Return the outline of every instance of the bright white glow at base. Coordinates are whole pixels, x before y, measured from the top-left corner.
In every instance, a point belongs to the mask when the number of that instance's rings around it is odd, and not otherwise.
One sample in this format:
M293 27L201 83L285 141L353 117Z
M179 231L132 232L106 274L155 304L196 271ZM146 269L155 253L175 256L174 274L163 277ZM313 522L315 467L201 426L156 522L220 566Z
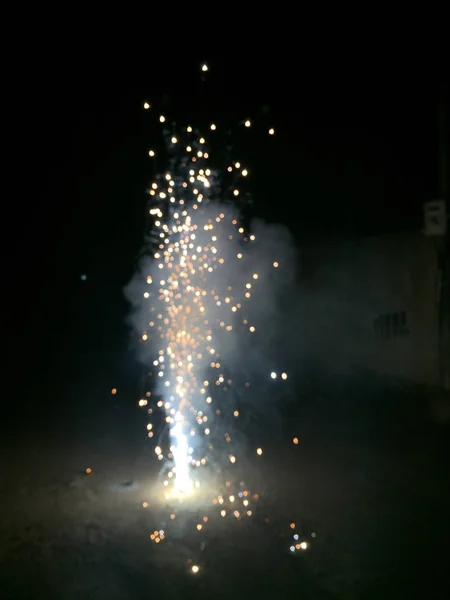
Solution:
M173 444L171 448L174 459L175 477L174 491L178 493L189 493L192 489L193 485L189 473L189 447L187 438L183 431L183 418L181 414L177 412L175 423L171 429L170 434Z
M165 423L154 450L155 458L161 465L158 476L159 486L149 486L149 498L142 503L143 508L155 506L171 510L168 525L194 510L206 509L201 521L195 525L196 537L210 527L208 512L213 506L223 519L241 520L252 516L259 494L252 492L241 478L242 456L229 425L245 413L245 408L237 410L235 404L236 390L251 387L250 381L238 382L242 365L233 365L229 349L250 338L257 345L263 334L252 311L254 298L265 297L266 287L279 285L272 274L280 265L265 238L245 229L240 206L248 195L249 167L232 158L220 173L210 161L209 138L189 124L169 131L162 129L169 157L168 166L149 183L151 256L143 262L143 270L140 274L138 301L133 300L141 318L137 324L140 344L150 344L152 357L143 351L153 379L149 389L137 403L148 413L147 436L156 441L161 420ZM160 546L166 536L166 529L154 529L149 538ZM247 119L236 123L236 128L246 127L250 136L259 124ZM211 139L219 137L223 123L210 123ZM286 381L287 373L268 370L270 379ZM308 543L298 541L297 533L291 551L307 549ZM159 114L153 116L162 124L173 123L172 116ZM204 569L190 560L189 570L194 574ZM266 450L258 446L256 456L266 455ZM163 153L148 149L149 158ZM208 72L208 65L202 63L201 71ZM268 377L265 367L259 376ZM150 103L143 103L145 111L150 108ZM280 246L272 246L278 255ZM153 420L160 410L160 419ZM222 184L231 177L229 185ZM222 432L221 423L227 423Z
M172 466L164 484L164 494L180 497L195 491L191 476L195 470L197 481L204 478L198 470L216 460L239 465L239 455L229 448L217 457L221 441L215 440L215 420L218 415L240 417L239 410L231 410L232 403L226 401L234 392L233 369L222 363L221 350L248 335L257 337L258 329L251 321L253 298L264 292L275 257L268 255L255 261L254 243L258 244L255 233L246 231L241 220L241 212L236 199L246 192L230 186L227 198L222 196L222 189L217 185L226 174L210 168L208 138L189 125L166 134L166 143L174 168L158 174L148 187L152 201L148 210L153 222L151 230L154 241L151 260L146 263L144 275L145 287L139 294L140 309L144 317L140 338L142 343L150 343L154 350L152 377L156 376L155 388L160 396L155 408L161 409L169 429L170 452L166 452L163 445L154 449L158 460ZM237 170L244 179L250 172L242 162L232 160L225 168L227 173ZM271 379L286 379L287 375L271 372ZM149 439L156 434L151 422L147 428ZM159 122L166 123L166 115L159 115ZM231 437L225 433L225 443L231 443ZM220 394L220 407L214 404ZM145 400L139 402L140 407L148 405ZM253 124L247 119L244 126L249 127ZM236 340L227 342L226 335Z

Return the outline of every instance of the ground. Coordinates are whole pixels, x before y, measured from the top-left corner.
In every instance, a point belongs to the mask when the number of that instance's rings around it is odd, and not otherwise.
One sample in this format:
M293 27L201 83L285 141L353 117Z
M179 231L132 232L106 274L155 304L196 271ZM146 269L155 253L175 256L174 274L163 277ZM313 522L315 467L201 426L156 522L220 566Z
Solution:
M2 439L3 470L0 500L3 518L0 527L0 571L1 597L7 599L23 598L70 599L211 598L301 597L318 599L446 598L448 593L447 559L450 549L448 469L450 454L447 424L431 420L427 406L399 395L386 398L380 390L366 398L360 387L355 393L323 391L301 396L283 414L275 430L267 433L263 455L249 461L252 486L260 495L250 519L220 518L216 506L192 508L170 524L167 507L154 500L158 465L139 422L116 412L101 418L78 417L69 426L26 427L22 433L5 433ZM308 548L293 555L290 551L293 530L308 542ZM149 532L164 525L168 536L158 545L149 540ZM194 528L202 515L210 515L201 535ZM199 574L189 572L194 562L200 566ZM94 470L89 476L83 472L87 466ZM295 434L300 444L291 443Z

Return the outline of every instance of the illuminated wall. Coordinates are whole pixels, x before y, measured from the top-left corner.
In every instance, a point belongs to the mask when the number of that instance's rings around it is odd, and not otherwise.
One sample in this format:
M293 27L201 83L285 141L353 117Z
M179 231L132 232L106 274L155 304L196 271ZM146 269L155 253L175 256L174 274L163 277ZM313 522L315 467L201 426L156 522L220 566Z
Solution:
M406 232L343 242L308 246L303 249L301 282L302 286L300 319L304 338L305 356L334 371L349 373L361 369L368 369L378 375L431 384L438 383L438 303L439 277L434 238L425 237L421 232Z

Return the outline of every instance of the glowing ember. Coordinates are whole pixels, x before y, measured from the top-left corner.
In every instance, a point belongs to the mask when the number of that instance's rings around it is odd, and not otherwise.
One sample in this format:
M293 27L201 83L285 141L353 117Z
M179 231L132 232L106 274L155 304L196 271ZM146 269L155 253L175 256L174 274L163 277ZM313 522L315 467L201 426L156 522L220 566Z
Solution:
M228 162L222 174L210 162L209 138L190 125L178 128L171 118L161 114L159 118L168 153L167 168L156 176L149 186L150 239L152 243L152 262L146 261L139 296L139 311L146 316L138 333L142 347L150 347L154 352L151 372L153 393L158 399L145 411L154 418L159 410L165 423L166 439L158 434L157 421L147 422L147 436L158 440L154 450L155 458L161 462L162 498L168 502L199 498L213 488L202 474L225 466L235 473L241 463L237 458L231 435L218 427L224 417L239 417L241 412L227 405L225 394L236 384L221 350L227 347L226 336L236 336L236 331L243 332L255 343L264 332L252 322L251 304L265 281L272 281L273 271L280 264L267 255L267 265L255 264L248 260L250 244L258 243L256 234L246 230L240 218L239 200L247 196L245 185L249 179L249 168L234 159ZM248 490L243 481L236 485L227 480L220 496L216 488L210 497L222 516L241 520L252 515L252 503L260 497ZM148 536L157 544L166 538L163 530L156 530ZM218 137L223 128L215 123L209 123L210 138ZM269 376L278 382L287 379L287 373L274 371ZM235 125L241 127L256 129L258 124L246 119ZM149 391L137 403L146 408L152 395ZM208 516L195 526L198 532L203 532ZM221 184L224 177L235 177L227 188ZM251 382L243 380L239 386L247 391ZM194 564L189 568L193 574L199 573L200 567ZM207 64L199 66L203 73L209 71ZM241 282L234 272L246 274ZM153 158L157 153L150 149L147 154ZM255 454L262 456L263 449L258 447ZM175 520L175 512L170 512L170 521ZM151 104L144 102L144 110L148 110ZM220 450L225 445L231 452ZM171 123L170 133L165 129Z

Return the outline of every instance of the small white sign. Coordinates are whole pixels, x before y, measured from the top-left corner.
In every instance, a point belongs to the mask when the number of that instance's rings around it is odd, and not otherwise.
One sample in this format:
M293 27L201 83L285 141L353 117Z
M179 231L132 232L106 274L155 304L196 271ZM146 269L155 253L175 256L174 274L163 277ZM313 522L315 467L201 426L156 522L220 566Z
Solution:
M428 201L424 205L424 234L430 236L442 236L447 234L447 218L446 203L444 199Z

